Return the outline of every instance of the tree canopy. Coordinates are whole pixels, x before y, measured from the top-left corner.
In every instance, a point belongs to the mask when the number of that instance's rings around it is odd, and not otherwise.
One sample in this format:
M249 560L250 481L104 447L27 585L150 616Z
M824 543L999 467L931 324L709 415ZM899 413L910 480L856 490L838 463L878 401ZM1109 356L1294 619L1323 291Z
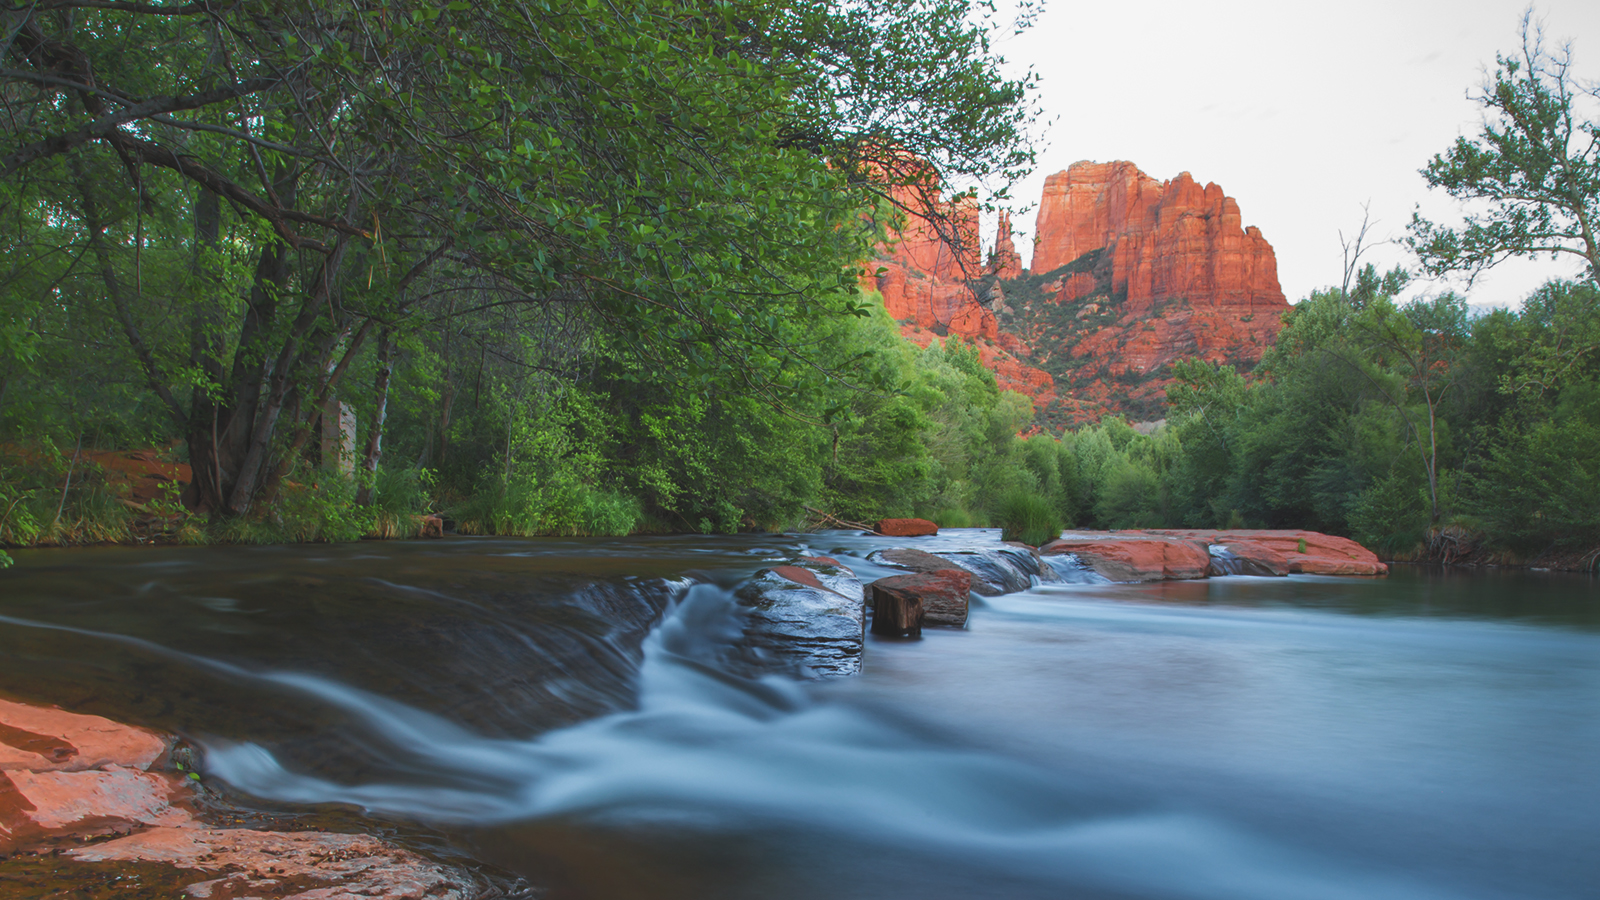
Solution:
M1434 157L1422 171L1429 184L1461 200L1482 202L1484 208L1470 212L1460 227L1437 224L1415 214L1408 242L1426 271L1437 274L1460 270L1475 274L1510 256L1582 259L1589 280L1600 280L1600 105L1600 84L1582 82L1572 70L1571 45L1548 50L1530 13L1523 21L1521 53L1511 56L1497 55L1495 68L1476 100L1485 112L1481 133L1475 138L1460 137L1450 149Z
M877 232L869 213L897 195L895 186L1026 166L1027 82L1001 78L983 25L965 0L773 4L663 0L498 0L448 3L279 0L252 4L42 0L0 11L0 216L7 220L4 347L11 368L25 368L42 317L57 319L127 360L158 410L184 436L195 475L188 502L220 514L243 515L303 462L355 369L391 367L395 349L422 335L444 352L499 359L522 395L573 379L619 353L635 361L620 377L675 381L685 390L731 389L785 409L816 381L854 376L824 369L797 323L865 312L855 279ZM367 404L365 468L375 468L387 400ZM896 165L910 154L923 161L912 173ZM457 385L438 384L445 409Z

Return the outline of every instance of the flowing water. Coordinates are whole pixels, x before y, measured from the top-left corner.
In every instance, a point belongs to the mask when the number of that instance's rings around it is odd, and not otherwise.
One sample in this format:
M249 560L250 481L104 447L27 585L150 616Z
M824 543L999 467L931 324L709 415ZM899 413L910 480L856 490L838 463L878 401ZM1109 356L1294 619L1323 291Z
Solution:
M799 536L523 541L480 539L300 547L25 551L0 579L0 686L12 695L178 732L203 749L206 779L243 807L347 815L429 849L491 861L569 898L1223 898L1245 900L1600 897L1600 586L1587 577L1531 572L1463 573L1400 567L1387 579L1229 578L1152 585L1050 584L983 602L965 630L927 630L920 641L869 638L862 677L819 684L744 679L716 662L740 628L731 590L760 567L802 552L832 554L870 580L888 572L865 558L897 541L837 533ZM996 546L996 533L968 529L917 542L925 549Z

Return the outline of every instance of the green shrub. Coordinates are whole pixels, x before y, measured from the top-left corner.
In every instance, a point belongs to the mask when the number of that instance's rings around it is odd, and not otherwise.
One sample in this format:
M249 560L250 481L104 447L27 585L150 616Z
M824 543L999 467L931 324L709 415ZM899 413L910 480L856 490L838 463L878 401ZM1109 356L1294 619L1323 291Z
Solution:
M251 544L307 542L341 542L358 540L374 531L375 517L374 510L355 504L355 484L347 479L324 473L318 482L303 484L285 481L275 502L262 511L248 516L225 519L214 523L210 537L218 542ZM188 542L189 536L180 534L180 539Z
M1012 490L1002 495L996 506L994 521L1003 529L1002 540L1016 541L1033 546L1040 546L1058 537L1062 528L1059 514L1048 499L1035 492L1023 490Z
M372 536L386 539L416 537L421 531L420 517L430 512L433 504L431 493L433 474L430 470L421 468L388 469L380 467L374 476L372 492L368 506L373 516Z
M70 460L59 456L54 446L45 441L40 447L0 458L0 543L16 545L69 545L121 541L131 536L132 511L121 502L125 490L109 484L101 468L83 459Z
M1418 545L1425 541L1429 526L1427 485L1419 475L1397 468L1360 494L1348 516L1354 538L1362 544L1387 555L1402 555L1412 553Z
M974 526L975 519L965 508L953 507L938 511L932 515L932 520L941 528L968 528Z
M486 476L482 487L455 510L461 533L528 536L551 535L629 535L643 519L643 509L638 500L619 492L599 488L564 478L543 482L530 475L514 473L508 478L497 475Z

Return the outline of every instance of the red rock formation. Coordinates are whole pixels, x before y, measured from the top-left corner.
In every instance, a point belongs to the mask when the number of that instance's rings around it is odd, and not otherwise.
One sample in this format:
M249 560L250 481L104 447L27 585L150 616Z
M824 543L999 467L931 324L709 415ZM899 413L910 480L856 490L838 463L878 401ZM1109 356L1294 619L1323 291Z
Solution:
M1264 572L1370 576L1387 574L1387 566L1366 548L1347 538L1300 530L1146 530L1136 531L1070 533L1040 549L1042 555L1074 554L1084 563L1112 581L1130 582L1204 578L1212 571L1210 546L1224 546L1242 559L1250 560Z
M942 201L937 190L902 186L892 191L893 204L904 212L902 226L879 251L880 257L946 282L962 283L983 273L980 264L979 213L976 198L965 194L952 201Z
M991 253L987 272L1002 279L1014 279L1021 275L1021 258L1014 245L1011 228L1010 213L1002 209L999 213L995 246Z
M1073 533L1051 542L1040 549L1042 555L1071 554L1109 580L1123 582L1200 579L1207 576L1210 558L1205 546L1189 540L1155 537L1147 533L1129 532L1094 534Z
M1187 172L1162 184L1125 161L1102 164L1082 161L1047 179L1039 213L1033 271L1046 273L1102 247L1111 261L1111 293L1127 292L1127 314L1142 315L1162 300L1182 297L1197 307L1210 306L1281 311L1287 305L1277 279L1275 255L1257 228L1242 228L1238 204L1213 183L1201 188Z
M1032 275L1024 278L1011 236L1009 215L1002 213L984 281L968 281L974 270L976 210L967 197L951 205L930 197L939 227L914 217L879 252L882 271L871 281L908 338L924 347L937 335L957 335L973 341L1002 388L1022 392L1034 401L1037 423L1050 427L1094 421L1116 412L1137 419L1159 419L1168 383L1164 368L1186 356L1241 367L1256 363L1275 339L1287 304L1278 284L1273 250L1256 228L1242 228L1238 204L1213 183L1202 188L1186 172L1167 182L1156 181L1129 162L1079 163L1047 179L1037 223ZM917 208L914 195L896 196L901 207ZM1052 280L1040 277L1070 265Z
M1248 551L1253 546L1259 546L1282 559L1291 573L1335 575L1386 575L1389 569L1371 551L1351 539L1302 530L1239 530L1219 531L1197 530L1163 530L1150 533L1184 537ZM1249 558L1246 552L1234 549L1239 556ZM1265 563L1276 562L1269 557L1261 559Z
M0 852L52 848L52 852L83 863L116 861L160 864L178 870L187 897L271 896L283 900L325 900L336 897L383 897L395 900L464 900L484 893L470 878L372 836L319 832L276 833L249 829L207 827L192 811L185 779L156 765L168 751L167 738L102 718L0 700ZM103 884L104 870L84 870L84 884ZM82 845L86 837L125 833L114 840ZM55 877L71 877L72 869L56 867Z

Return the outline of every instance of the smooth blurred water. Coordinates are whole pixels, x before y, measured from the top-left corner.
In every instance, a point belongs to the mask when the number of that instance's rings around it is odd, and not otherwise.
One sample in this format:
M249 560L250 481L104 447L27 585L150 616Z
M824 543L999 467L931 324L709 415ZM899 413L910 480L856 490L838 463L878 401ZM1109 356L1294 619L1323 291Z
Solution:
M0 685L17 694L179 731L205 747L208 777L263 805L354 805L379 822L420 823L467 851L554 887L556 898L1580 898L1600 895L1600 585L1560 573L1433 571L1399 566L1389 579L1227 578L1192 583L1050 585L984 602L964 630L926 630L922 641L869 639L863 677L818 685L744 680L718 668L719 650L738 633L731 589L761 565L799 552L830 553L869 578L888 573L864 559L872 550L905 542L837 534L602 541L475 541L247 550L62 551L26 553L0 583ZM994 532L960 531L916 544L935 550L995 545Z

